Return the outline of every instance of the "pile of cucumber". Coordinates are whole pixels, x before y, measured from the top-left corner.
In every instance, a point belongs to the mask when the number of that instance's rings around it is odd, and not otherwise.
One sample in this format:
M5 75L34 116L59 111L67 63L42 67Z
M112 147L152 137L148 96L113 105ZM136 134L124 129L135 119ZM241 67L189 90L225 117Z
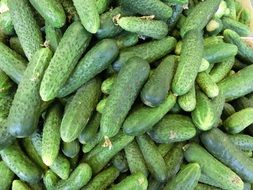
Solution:
M0 190L129 190L253 190L253 48L246 41L252 34L249 27L251 18L249 13L237 0L0 0Z

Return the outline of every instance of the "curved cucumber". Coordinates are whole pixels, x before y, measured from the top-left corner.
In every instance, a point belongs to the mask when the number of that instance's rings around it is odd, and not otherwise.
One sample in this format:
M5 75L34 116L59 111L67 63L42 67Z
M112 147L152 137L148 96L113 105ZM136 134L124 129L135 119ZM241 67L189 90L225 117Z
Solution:
M55 52L60 41L62 37L62 33L60 29L55 28L52 26L47 22L45 23L45 27L46 41L48 42L50 49L54 52Z
M196 105L196 95L195 86L193 86L190 90L190 91L183 95L178 97L178 103L181 108L185 111L187 112L191 112L195 109Z
M43 177L43 182L47 190L53 190L59 179L57 175L53 172L51 171L53 170L48 170Z
M63 142L62 149L63 154L67 157L72 158L76 157L78 154L80 150L80 145L78 140L77 139L71 142Z
M138 43L139 39L139 36L138 35L139 34L126 32L121 34L115 38L117 45L119 49L123 49L129 47L130 47Z
M8 167L3 161L0 161L0 172L1 170L0 176L1 180L0 181L0 186L3 190L7 190L11 188L10 187L15 176L15 175Z

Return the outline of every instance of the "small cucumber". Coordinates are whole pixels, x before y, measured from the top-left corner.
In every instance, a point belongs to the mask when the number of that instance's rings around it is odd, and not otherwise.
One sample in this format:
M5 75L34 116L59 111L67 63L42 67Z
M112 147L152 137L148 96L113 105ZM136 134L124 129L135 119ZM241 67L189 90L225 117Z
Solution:
M127 161L125 157L125 153L122 151L118 153L113 157L112 161L112 165L118 169L121 173L127 172L128 170L128 165Z
M23 56L24 58L25 56L25 54L23 49L20 43L19 38L14 36L15 37L11 37L9 41L10 48L12 49L17 53Z
M210 64L206 59L202 58L201 64L198 71L199 72L207 71L210 65Z
M50 169L62 179L64 180L68 179L70 171L70 163L67 158L60 154L59 154L57 158L55 160L50 167Z
M174 73L176 69L176 60L175 56L169 56L165 58L162 61L154 71L151 75L141 91L141 98L144 104L151 107L156 107L163 103L165 101L166 97L167 96L170 89L171 83Z
M54 52L55 52L60 41L62 37L62 33L60 29L55 28L48 23L46 21L45 26L46 41L48 42L50 49Z
M97 9L98 13L100 14L104 12L106 10L107 10L111 2L111 0L96 0L95 2Z
M249 11L245 9L244 8L241 12L239 20L239 22L244 24L248 26L250 26L251 19L251 15Z
M26 183L20 180L14 180L12 183L12 190L32 190Z
M54 188L59 180L58 176L51 170L48 170L43 177L43 182L47 190L54 190Z
M167 24L168 26L169 32L173 29L174 29L180 18L182 14L183 8L183 7L180 3L179 5L177 4L173 5L172 8L173 12L171 17L167 20Z
M117 75L112 75L112 76L107 78L107 79L103 81L101 87L101 91L105 94L110 94L110 92L112 88L113 84L116 80L117 79Z
M216 18L213 19L207 24L206 29L209 35L218 35L223 29L223 24L221 20L222 19Z
M0 176L1 180L0 181L0 186L2 190L6 190L10 189L10 187L15 176L15 175L8 167L3 161L0 161L0 172L1 170Z
M243 134L235 134L233 135L228 135L229 138L231 142L237 146L240 150L247 151L253 151L253 137L249 135Z
M193 86L190 90L190 91L183 95L178 97L178 103L181 108L185 111L187 112L191 112L195 109L196 105L196 95L195 86Z
M163 157L171 150L174 145L173 143L163 143L158 145L158 150L162 156Z
M100 113L101 115L103 113L105 108L106 102L108 98L106 97L105 97L99 101L96 107L96 111Z
M12 21L10 11L7 11L0 14L0 27L2 32L6 35L13 35L14 31L14 27Z
M78 140L77 139L71 142L63 142L62 149L63 154L67 157L72 158L76 157L78 154L80 150L80 145Z
M225 0L225 1L227 5L227 7L230 11L228 17L230 17L230 18L235 20L236 18L236 10L235 1L233 0Z
M138 34L134 33L124 32L118 36L117 35L115 39L117 44L117 45L120 50L126 48L133 46L137 44L139 40L139 38Z
M214 18L220 18L224 16L225 14L226 16L227 6L227 5L225 1L223 0L222 0L217 11L216 12L214 16Z
M98 134L97 132L97 135L91 140L85 143L82 147L82 149L83 153L87 153L91 151L95 146L101 142L103 138L102 137L99 132Z
M222 119L226 119L227 118L236 112L234 107L230 104L229 103L225 103L224 106L224 108L222 114Z
M209 46L209 45L213 45L216 44L216 45L223 42L223 36L212 36L204 38L204 46L205 48Z

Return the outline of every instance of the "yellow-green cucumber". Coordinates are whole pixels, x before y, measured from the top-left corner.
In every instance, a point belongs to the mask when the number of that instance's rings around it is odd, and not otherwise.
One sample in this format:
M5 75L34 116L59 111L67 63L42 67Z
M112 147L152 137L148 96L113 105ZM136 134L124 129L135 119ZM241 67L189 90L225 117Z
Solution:
M12 190L33 190L27 185L29 184L27 184L21 180L14 180L12 183Z
M109 77L103 81L101 87L101 91L105 94L109 94L112 88L114 82L116 81L117 75L113 75Z
M0 176L1 180L0 181L0 185L1 189L6 190L10 189L10 187L15 176L15 175L8 167L4 162L5 161L0 161L0 172L1 170Z
M195 84L187 93L183 95L178 97L178 101L177 101L179 105L183 110L187 112L191 112L195 109L196 105L196 95Z
M48 171L44 174L43 178L43 182L47 190L54 190L55 185L56 185L59 180L58 176L51 170L46 170Z

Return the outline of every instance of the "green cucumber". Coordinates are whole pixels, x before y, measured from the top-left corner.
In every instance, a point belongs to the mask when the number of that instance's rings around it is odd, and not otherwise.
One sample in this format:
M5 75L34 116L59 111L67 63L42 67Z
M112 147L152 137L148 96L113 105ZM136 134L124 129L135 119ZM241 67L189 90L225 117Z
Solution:
M251 19L251 15L249 11L245 9L244 8L241 12L239 20L239 22L244 24L248 26L250 26Z
M161 0L164 2L169 4L182 5L180 6L188 4L188 0Z
M138 57L133 57L128 60L127 66L123 67L119 73L115 82L113 85L111 92L106 102L106 105L102 115L100 127L100 131L103 136L111 137L117 134L127 115L129 111L144 83L148 77L150 69L150 67L146 61ZM125 97L121 95L127 93Z
M121 34L115 38L117 45L119 49L122 49L133 46L137 44L139 40L138 34L134 33L132 33L126 32Z
M66 20L66 16L63 8L60 2L61 1L53 0L55 1L47 0L42 1L38 0L29 0L30 2L33 6L45 20L46 22L50 23L50 25L56 28L60 28L64 25Z
M183 95L178 97L178 103L181 108L185 111L187 112L191 112L195 109L196 105L196 95L195 86L193 86L187 93Z
M243 190L243 182L240 177L229 168L228 167L224 165L216 159L203 148L199 145L194 143L193 143L186 145L184 148L184 155L185 159L189 162L195 162L199 164L201 168L201 172L203 173L209 177L213 180L214 180L217 185L218 186L223 189L238 190Z
M235 20L236 18L236 12L235 1L233 0L225 0L225 1L227 5L227 7L230 11L229 15L227 16Z
M112 75L112 76L107 78L107 79L103 81L101 87L101 91L105 94L109 94L112 88L113 84L116 80L117 79L117 75Z
M35 53L30 62L24 74L24 77L19 85L12 104L8 118L8 122L7 123L9 132L14 136L19 137L25 137L30 135L34 132L37 127L39 117L40 113L40 108L42 101L39 92L40 85L44 72L46 69L52 56L52 52L47 48L42 48Z
M75 8L72 0L61 0L61 3L63 8L65 12L67 17L67 21L70 23L74 21L80 20L80 19Z
M0 69L4 71L14 82L18 83L21 81L23 74L26 69L27 62L19 55L14 51L9 48L4 44L1 41L0 44L0 65Z
M136 33L139 35L144 36L150 37L154 39L161 39L165 37L168 33L168 27L166 23L162 21L156 20L147 19L139 17L122 17L117 20L117 24L126 31Z
M174 73L176 69L176 63L175 56L169 56L165 58L162 61L154 71L144 86L141 92L141 98L144 104L151 107L156 107L163 103L166 99L166 95L167 96L170 89L171 83Z
M65 189L77 190L81 189L84 185L86 185L91 178L92 174L92 172L91 168L88 164L84 163L80 163L70 175L68 179L59 181L56 185L55 188L55 189L60 190L67 190Z
M0 14L0 27L2 32L6 35L13 35L14 31L14 27L12 21L10 11L7 11Z
M183 7L184 6L176 4L172 6L172 8L173 12L171 17L167 20L167 24L168 26L169 32L173 29L174 29L176 25L179 20L181 15L182 15Z
M68 28L64 34L52 59L51 60L49 65L43 77L40 89L40 94L43 100L46 101L54 99L58 94L59 91L64 84L67 80L82 54L85 50L90 42L91 36L83 27L80 22L73 22Z
M104 111L104 107L105 109L106 102L108 98L106 97L105 97L99 101L96 107L96 111L100 113L101 115Z
M61 137L64 142L70 142L78 138L82 131L86 126L90 117L98 102L101 94L100 88L101 84L101 80L98 78L94 78L80 88L69 103L67 107L66 106L65 111L61 124L60 131ZM74 124L75 128L72 128Z
M74 5L80 18L82 24L87 31L95 34L98 30L100 25L100 21L99 14L98 10L96 6L96 0L73 0Z
M238 174L244 181L252 183L253 179L253 164L251 160L251 159L244 155L242 151L239 150L222 131L216 128L209 131L201 134L201 140L207 150L219 160Z
M216 44L216 45L223 42L223 36L212 36L204 38L204 46L205 48L209 46L209 45L213 45Z
M146 135L142 135L137 137L137 141L144 158L145 161L149 171L154 178L159 181L162 182L166 181L167 177L167 171L166 164L163 158L159 152L154 142Z
M131 135L135 135L137 136L143 134L148 131L151 130L154 125L161 120L166 113L170 110L172 109L172 108L176 102L176 97L171 93L169 93L164 103L157 107L151 108L146 106L142 106L133 111L126 119L123 125L123 129L126 134Z
M223 24L221 20L222 19L216 18L213 19L207 24L206 29L209 35L218 35L223 29Z
M79 163L80 152L80 148L81 148L79 144L79 150L78 154L74 157L69 159L70 163L70 166L72 170L76 168Z
M40 169L26 156L17 143L14 144L0 151L0 156L1 154L2 159L9 168L22 180L30 183L34 183L38 182L41 178L42 177L42 173Z
M128 189L135 190L146 190L148 186L148 181L146 177L146 176L139 172L132 174L129 176L128 176L117 184L112 187L111 190L130 190Z
M163 157L171 150L174 145L173 143L163 143L158 145L158 150L162 156Z
M219 188L219 186L216 181L209 177L205 174L202 172L200 177L199 182L206 184L211 186L216 187L218 186Z
M226 119L227 118L236 112L234 107L230 104L229 103L225 103L224 106L224 108L222 114L222 119Z
M195 29L202 30L206 25L215 13L217 10L220 4L221 0L206 0L206 1L198 3L191 11L190 13L187 17L185 21L180 30L180 33L182 37L189 31L193 29Z
M31 190L31 188L24 182L20 180L14 180L12 183L12 190Z
M149 63L151 63L163 57L173 50L176 44L176 39L173 37L166 37L166 38L159 40L155 40L138 45L128 48L125 49L121 51L118 58L113 64L113 68L115 71L119 71L124 65L126 65L128 60L133 57L136 56L140 57L144 59Z
M85 54L85 56L81 59L65 84L60 90L58 95L59 97L63 97L70 94L71 93L90 80L98 74L104 70L114 61L117 56L119 51L115 40L111 39L104 39L99 42Z
M172 89L173 93L179 95L183 95L187 93L193 86L202 60L203 52L203 41L201 32L197 30L190 30L185 36L183 40L182 49L179 62L176 71L172 84Z
M207 71L210 65L210 64L206 59L202 58L201 64L198 71L199 72Z
M232 135L228 135L229 138L231 142L237 146L240 150L247 151L253 151L253 137L245 134L236 134Z
M164 183L158 181L151 176L149 176L148 181L148 189L146 190L153 190L162 189L164 185Z
M118 169L121 173L127 172L128 170L128 165L127 161L125 157L125 153L122 151L118 153L113 157L112 161L112 165Z
M99 14L103 13L106 9L108 9L109 6L111 2L111 0L96 0L95 2L97 9L97 10Z
M124 148L125 153L129 169L131 173L131 174L139 172L143 173L146 176L148 176L148 170L144 159L140 149L136 141L133 141Z
M194 125L192 122L190 117L182 115L176 114L169 114L165 116L164 116L162 120L155 125L153 129L149 132L149 134L154 141L158 143L167 143L180 142L188 140L192 138L196 135L196 130Z
M70 164L67 158L60 154L59 154L57 158L55 160L50 167L50 169L62 179L68 179L70 171Z
M43 182L47 190L53 190L59 179L57 175L51 170L48 170L43 177Z
M150 16L148 15L153 15L158 19L165 20L169 19L172 15L172 11L171 7L170 7L164 3L158 0L144 0L146 1L140 0L121 0L121 5L122 7L132 11L141 15Z
M0 182L0 186L2 190L6 190L10 189L10 187L15 176L15 175L7 166L3 161L0 161L0 172L1 170L0 178L1 178Z
M98 134L97 132L97 134L94 138L87 142L82 146L82 149L83 153L87 153L91 151L94 147L102 141L102 137L99 132Z
M112 184L117 177L118 177L120 173L115 167L112 166L102 171L93 178L92 179L82 190L105 190L108 186Z
M0 69L0 97L3 98L1 97L5 98L7 94L7 98L8 96L9 95L13 93L11 93L14 86L14 84L10 78L5 74L5 72ZM12 97L11 95L10 97Z
M223 0L222 0L217 11L216 12L214 16L214 18L218 18L218 19L224 16L225 14L226 16L226 11L228 10L227 7L227 5L225 1Z
M0 122L0 137L1 135L0 144L0 150L1 150L7 147L11 144L12 144L15 139L8 131L6 123L7 122L6 119L2 119L1 117Z
M212 104L215 115L214 119L214 123L212 127L212 128L214 127L218 127L221 123L221 119L220 119L221 117L225 102L225 98L223 92L220 92L219 95L211 100L211 104Z
M80 145L78 140L77 139L71 142L63 142L62 149L63 154L67 157L72 158L76 157L78 154L80 150Z
M45 25L46 41L48 42L50 49L54 52L55 52L60 41L62 37L62 33L60 29L55 28L48 23L46 21Z
M22 46L27 57L29 61L30 60L35 52L40 49L42 44L43 44L42 34L36 20L35 20L31 6L28 0L8 0L8 6L10 10L12 22L13 22L15 30Z
M197 163L188 163L184 168L180 170L178 174L168 182L164 188L164 190L182 190L180 189L194 190L197 185L199 179L201 174L200 165Z
M14 36L15 37L11 37L9 41L10 48L12 49L17 53L23 56L24 58L25 56L25 54L23 49L20 43L19 38Z
M195 190L221 190L217 188L206 184L198 183L196 187L195 186Z

